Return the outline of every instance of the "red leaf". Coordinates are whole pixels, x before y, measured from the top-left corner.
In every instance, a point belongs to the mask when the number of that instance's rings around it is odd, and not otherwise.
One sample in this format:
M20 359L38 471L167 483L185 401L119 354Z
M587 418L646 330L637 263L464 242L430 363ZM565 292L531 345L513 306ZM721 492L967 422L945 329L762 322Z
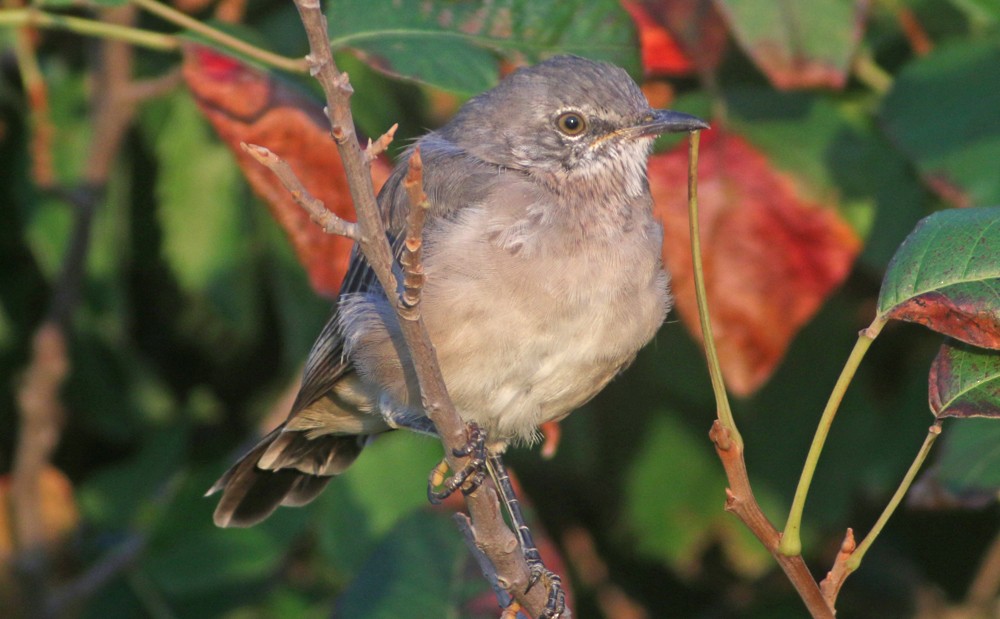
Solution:
M844 280L861 246L856 234L830 206L806 198L793 178L776 170L764 156L741 137L714 129L702 135L699 169L699 200L702 248L708 298L723 374L733 394L750 395L769 378L796 333L814 314L834 288ZM700 338L691 264L686 200L687 144L683 144L671 151L650 159L650 181L657 213L664 224L664 259L671 272L677 307L685 326Z
M727 34L724 22L713 6L697 0L622 0L621 4L630 13L638 31L642 55L642 63L646 74L688 75L696 72L699 64L707 68L714 68L719 64L726 46Z
M244 175L255 191L267 204L272 215L285 230L316 291L327 296L335 296L345 273L352 242L348 239L324 233L295 202L273 174L241 150L240 141L267 147L289 163L307 189L333 212L347 219L354 219L353 207L339 155L329 135L328 124L319 103L266 73L246 65L238 60L202 46L188 46L185 50L183 75L202 112L235 155ZM372 173L377 189L385 180L392 168L383 158L372 163Z

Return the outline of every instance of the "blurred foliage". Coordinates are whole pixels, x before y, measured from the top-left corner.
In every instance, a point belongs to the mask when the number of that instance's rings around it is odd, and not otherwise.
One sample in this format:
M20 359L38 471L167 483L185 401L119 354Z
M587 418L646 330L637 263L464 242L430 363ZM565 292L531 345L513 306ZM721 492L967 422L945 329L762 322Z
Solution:
M214 501L201 495L266 425L284 416L283 403L330 305L315 294L292 248L182 85L140 103L97 204L80 284L81 299L68 324L71 373L61 392L67 418L54 461L73 492L54 495L47 508L79 520L55 556L55 584L68 582L128 547L138 554L74 607L74 617L392 617L495 616L491 596L450 520L424 503L424 478L441 451L436 441L399 432L382 438L314 503L303 509L283 509L253 530L217 530L211 523ZM863 11L847 0L779 3L763 14L744 1L720 0L714 4L731 33L700 80L691 58L678 76L641 70L637 32L618 2L340 2L328 4L332 38L356 88L357 121L368 136L401 122L398 144L444 121L465 96L495 84L501 64L567 51L624 64L662 104L722 119L807 195L832 207L865 243L850 275L795 336L767 383L735 404L755 493L772 521L782 522L818 415L857 334L874 317L882 276L898 245L923 216L953 206L989 206L1000 202L1000 12L991 0L884 0ZM651 617L802 617L805 612L782 575L736 519L722 511L725 480L706 435L715 410L699 346L673 316L632 368L563 425L562 444L552 462L522 448L509 455L537 524L564 551L578 617L624 617L625 600ZM52 165L60 190L35 183L38 126L23 88L15 38L0 12L0 470L9 471L18 435L16 392L31 352L31 338L51 305L78 211L70 199L92 154L95 40L54 32L37 33L37 57L48 92ZM960 604L999 523L1000 422L950 419L922 482L920 506L899 511L841 594L838 617L929 617L927 599ZM933 418L928 413L928 374L941 338L916 325L890 324L875 344L848 393L818 470L805 516L806 559L818 574L828 568L847 526L865 533L900 480ZM305 53L304 40L291 2L254 0L237 31L265 47L290 55ZM137 49L134 73L147 79L178 68L180 56ZM640 2L652 16L641 33L644 45L659 35L650 25L685 2ZM787 32L781 10L807 12L803 31ZM583 532L598 560L582 561L570 532ZM207 20L217 8L196 1L177 4ZM697 54L697 42L675 32L677 54ZM163 22L144 16L136 23L149 30L171 32ZM11 541L5 530L0 560L11 559ZM305 92L315 87L302 79L285 76Z

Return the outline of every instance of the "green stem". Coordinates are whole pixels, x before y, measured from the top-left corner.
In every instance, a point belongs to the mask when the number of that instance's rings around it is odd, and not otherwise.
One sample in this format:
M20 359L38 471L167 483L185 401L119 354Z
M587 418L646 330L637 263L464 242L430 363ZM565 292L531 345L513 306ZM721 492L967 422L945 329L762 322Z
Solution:
M136 5L154 14L171 23L201 35L210 40L265 64L271 66L294 73L305 73L308 65L304 59L285 57L255 46L206 24L156 0L130 0Z
M742 448L742 439L735 424L721 371L710 319L704 273L701 257L696 174L700 137L700 133L692 132L689 140L688 209L694 280L699 318L710 376L717 407L717 415L722 425L730 433L730 439L738 448Z
M856 571L860 565L865 554L882 530L902 500L927 457L933 444L941 432L941 420L939 419L929 429L922 446L896 491L871 530L857 547L846 562L846 566L850 572Z
M56 14L29 8L27 9L10 9L0 10L0 26L30 26L71 31L77 34L124 41L137 46L160 51L173 51L179 49L179 42L175 36L83 18Z
M833 389L822 415L811 445L799 480L779 547L780 552L788 556L795 556L801 554L801 539L800 534L802 517L807 496L823 448L831 426L845 393L869 347L884 325L885 320L877 319L868 328L862 331Z

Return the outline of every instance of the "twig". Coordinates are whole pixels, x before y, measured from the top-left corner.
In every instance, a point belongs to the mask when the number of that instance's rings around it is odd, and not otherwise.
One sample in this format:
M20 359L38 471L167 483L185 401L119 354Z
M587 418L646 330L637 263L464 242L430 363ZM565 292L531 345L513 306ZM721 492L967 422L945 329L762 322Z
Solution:
M365 150L365 158L370 163L385 151L391 143L398 128L398 123L391 126L387 131L374 142L369 139L368 145Z
M357 224L344 220L325 207L322 201L312 196L297 177L289 165L267 148L261 146L240 142L241 148L257 161L269 169L275 174L299 205L308 212L312 221L321 227L326 233L340 235L357 241L359 237Z
M713 424L710 437L716 447L716 451L724 467L729 485L726 491L725 509L738 517L772 555L796 590L814 619L834 619L833 609L829 607L809 569L800 555L789 556L780 552L778 548L781 536L764 514L755 498L750 484L743 454L743 447L732 441L727 431L717 419Z
M821 591L829 606L833 608L840 590L850 571L847 565L847 561L856 548L856 544L852 528L848 528L831 570L820 584Z
M699 235L696 172L697 168L699 134L693 131L690 138L688 183L690 232L694 278L699 313L709 370L716 400L718 417L713 423L710 435L725 470L730 487L726 491L726 509L740 518L773 556L798 592L814 619L834 619L834 612L827 604L817 584L800 556L788 556L779 551L780 535L763 513L752 492L744 459L744 447L731 412L716 352L707 302L701 258Z
M0 26L30 26L64 30L81 35L98 37L104 39L119 40L149 49L161 51L176 51L180 46L178 39L171 35L154 32L138 28L124 27L95 20L66 15L53 14L33 8L23 9L0 10Z
M847 562L848 569L854 572L860 565L863 557L901 502L927 457L934 443L941 432L941 420L939 419L928 429L928 433L917 455L905 474L896 491L870 531L860 543Z
M865 554L882 530L904 497L924 462L941 430L941 421L937 420L929 429L923 444L896 491L870 531L860 543L855 545L853 531L849 529L832 569L821 584L821 588L828 603L833 607L840 589L848 576L859 568Z
M130 0L137 6L171 23L201 35L232 50L269 65L294 73L303 73L306 69L306 65L301 59L284 57L264 49L257 47L227 33L212 27L169 6L153 0Z
M360 229L359 246L389 298L397 298L397 281L392 271L393 260L371 180L369 161L356 138L350 106L350 97L353 91L347 76L338 70L332 57L325 18L317 0L295 0L310 44L309 62L310 72L322 86L326 97L326 112L330 122L331 133L341 155ZM505 524L497 495L490 484L486 483L466 497L477 545L490 559L497 573L497 582L534 616L542 616L547 599L545 587L533 587L528 591L529 570L514 534ZM431 343L416 305L410 313L398 311L400 327L413 363L423 406L442 440L446 459L453 470L460 470L467 458L454 456L468 441L466 426L457 413L448 395ZM397 311L405 306L397 299ZM571 615L568 609L562 615L568 619Z
M788 555L797 555L801 553L800 527L806 500L818 462L831 426L845 394L860 364L880 329L870 327L860 332L858 339L834 387L823 411L807 455L793 499L781 541L781 553Z
M742 449L742 439L737 429L728 398L717 354L711 321L707 305L707 295L701 258L696 173L698 161L698 146L701 135L697 132L691 132L689 140L689 164L688 181L690 241L693 259L692 263L699 317L707 362L716 403L718 419L728 431L727 440L735 443Z
M32 355L18 399L21 424L14 457L12 509L17 535L18 564L20 568L22 596L29 616L40 616L48 606L51 571L47 569L47 550L43 545L45 533L38 493L39 478L61 437L64 418L58 392L70 370L65 335L73 313L78 304L94 214L135 108L122 96L128 87L132 69L132 49L119 40L108 40L101 43L101 61L95 64L95 94L91 112L94 129L82 178L78 187L62 193L74 207L74 226L62 263L62 269L55 283L45 320L35 334ZM132 7L117 7L103 12L101 26L110 29L127 29L136 14Z
M32 29L20 28L14 34L14 50L20 75L28 101L31 134L30 153L34 180L40 187L49 188L56 184L52 147L55 134L55 127L51 119L48 89L39 64ZM3 8L15 8L19 6L18 0L4 0Z

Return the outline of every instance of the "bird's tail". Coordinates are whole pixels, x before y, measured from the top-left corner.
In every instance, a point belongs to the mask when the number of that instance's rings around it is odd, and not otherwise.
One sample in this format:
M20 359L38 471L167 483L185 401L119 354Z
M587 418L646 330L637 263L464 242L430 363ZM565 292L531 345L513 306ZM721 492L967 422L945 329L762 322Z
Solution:
M214 523L220 527L248 527L265 520L279 505L301 506L310 502L321 492L332 477L341 473L353 463L369 439L368 435L343 435L327 434L310 438L302 431L286 430L284 424L266 436L223 475L207 492L206 497L222 490L222 496L214 513Z

